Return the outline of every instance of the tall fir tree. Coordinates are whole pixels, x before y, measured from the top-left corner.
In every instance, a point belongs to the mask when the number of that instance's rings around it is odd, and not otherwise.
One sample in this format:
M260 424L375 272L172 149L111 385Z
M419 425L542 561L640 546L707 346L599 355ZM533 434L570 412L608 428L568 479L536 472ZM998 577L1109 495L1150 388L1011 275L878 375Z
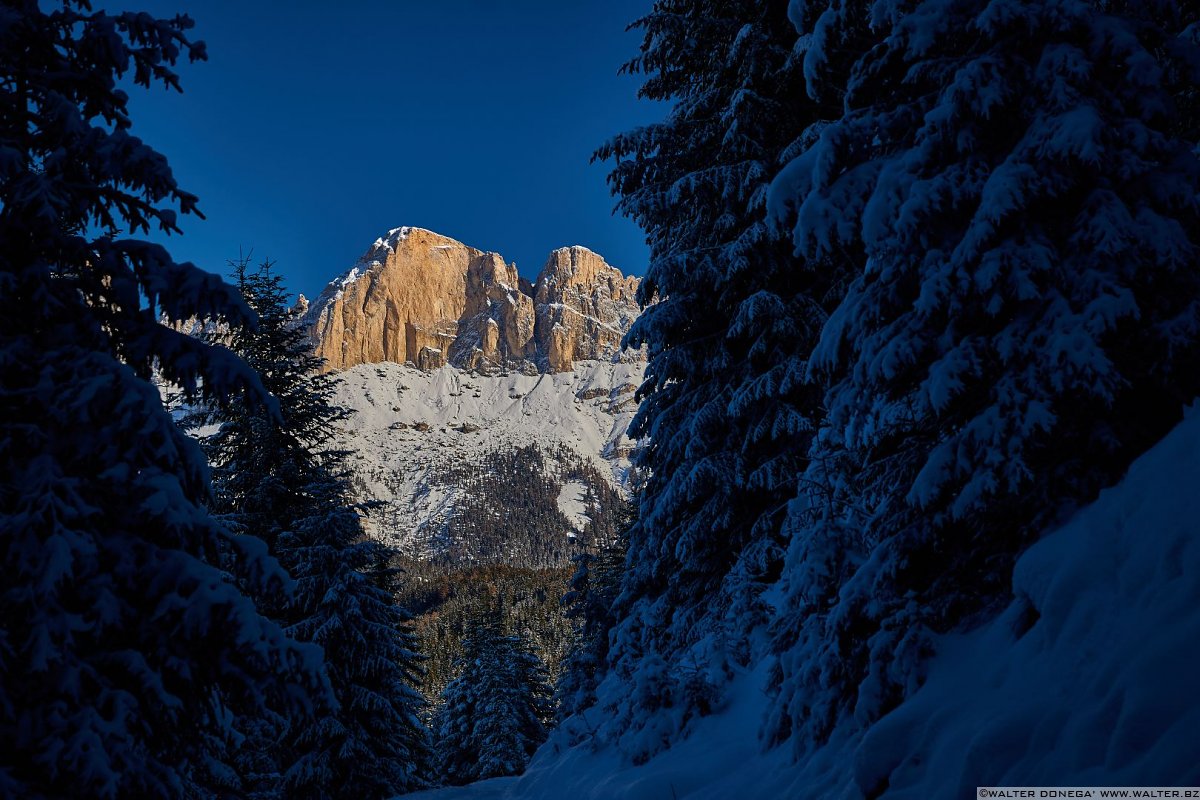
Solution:
M616 137L596 154L616 162L610 180L622 211L644 227L652 256L639 296L645 308L626 340L647 346L649 360L632 433L647 440L637 465L648 475L629 540L629 567L619 599L611 665L629 685L660 687L653 697L630 691L616 700L614 733L650 722L639 697L656 706L683 706L678 719L687 724L693 693L682 688L696 676L678 667L683 654L699 646L685 661L711 665L708 681L720 687L732 669L753 659L746 633L769 616L760 594L777 576L785 543L781 525L819 415L820 394L807 383L803 355L816 339L834 287L824 274L795 261L787 234L766 224L767 186L816 119L817 107L804 99L802 73L785 4L760 0L661 0L636 24L645 34L641 52L625 69L646 76L640 95L673 104L666 120ZM630 740L638 751L665 738L635 735Z
M573 558L576 568L571 577L568 591L561 600L564 616L572 623L572 642L555 687L556 710L559 721L584 712L596 703L596 690L606 671L610 646L609 636L616 622L614 606L624 572L627 554L626 531L630 521L626 519L616 539L601 546L596 553L581 552Z
M129 132L128 96L117 81L180 88L173 68L180 57L204 58L204 45L188 40L189 18L158 20L147 14L94 12L86 1L5 0L0 6L0 567L5 577L0 593L0 795L26 798L215 796L239 791L228 753L240 734L231 720L275 713L299 718L329 696L317 647L296 644L262 616L218 562L255 590L286 579L258 539L232 536L207 513L208 475L200 449L177 429L150 380L155 370L190 393L220 403L245 395L270 415L270 403L253 372L237 358L158 323L201 316L249 324L253 317L235 292L215 276L174 261L163 247L121 236L121 230L178 232L176 211L196 214L196 198L178 188L164 158Z
M828 383L829 420L821 448L855 466L858 540L840 543L859 555L832 587L806 525L797 525L784 628L804 629L808 646L783 646L783 688L773 725L801 732L800 744L818 742L845 712L867 725L919 686L930 632L959 626L1007 591L1014 557L1035 538L1118 478L1133 459L1180 420L1184 404L1200 391L1200 280L1194 111L1200 52L1189 34L1198 21L1194 3L989 0L864 3L837 1L795 16L824 42L860 41L866 19L874 42L856 53L844 93L845 111L774 187L800 250L810 259L849 259L856 275L813 355L813 371ZM832 60L815 51L810 79L820 84ZM836 600L819 608L812 597Z
M267 390L280 402L280 415L267 415L254 406L206 409L190 421L220 424L204 443L214 470L218 508L235 527L263 538L296 583L292 592L263 599L264 605L297 639L321 645L336 701L313 720L285 721L281 745L258 755L261 789L295 798L384 798L424 786L429 762L427 731L419 718L425 701L415 689L420 680L420 659L408 612L394 601L396 572L389 567L392 551L363 534L359 508L351 499L345 462L349 454L330 445L349 412L330 401L339 379L320 370L321 360L312 355L305 331L290 314L285 287L268 262L255 271L243 260L235 263L237 286L259 319L256 328L239 327L217 335L258 371ZM262 770L273 762L280 775Z
M443 784L458 785L494 777L520 774L537 748L547 737L547 725L552 718L551 693L544 665L521 636L504 634L497 619L485 619L474 623L470 634L464 639L456 677L446 687L434 723L438 773Z

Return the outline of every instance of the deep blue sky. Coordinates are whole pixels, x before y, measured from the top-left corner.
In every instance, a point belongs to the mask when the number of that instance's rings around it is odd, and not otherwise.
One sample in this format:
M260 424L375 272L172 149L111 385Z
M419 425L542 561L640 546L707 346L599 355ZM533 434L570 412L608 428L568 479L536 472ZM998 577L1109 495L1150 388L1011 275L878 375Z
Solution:
M608 165L588 163L591 152L612 134L659 118L662 108L635 98L640 78L616 75L619 66L636 52L641 36L624 28L647 9L652 0L435 0L431 1L297 0L285 4L263 0L114 0L97 4L115 9L138 8L166 16L183 9L196 20L195 36L207 43L209 61L180 67L184 94L131 88L134 132L167 156L182 187L198 195L206 220L183 218L184 235L167 241L174 256L221 274L241 247L277 261L291 289L313 296L389 228L407 224L428 228L516 261L523 275L534 278L551 248L572 244L588 246L628 273L643 273L647 256L643 234L632 222L611 213L614 202L604 181Z

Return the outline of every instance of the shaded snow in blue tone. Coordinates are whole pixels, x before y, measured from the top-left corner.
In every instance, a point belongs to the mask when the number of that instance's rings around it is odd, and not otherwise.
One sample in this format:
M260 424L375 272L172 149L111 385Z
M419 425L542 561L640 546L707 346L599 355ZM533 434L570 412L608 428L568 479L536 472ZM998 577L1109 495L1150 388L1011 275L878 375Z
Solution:
M1200 484L1200 409L1193 408L1184 422L1133 465L1125 479L1025 553L1016 566L1011 605L996 619L972 632L941 637L923 688L864 734L836 731L830 743L797 764L790 763L787 745L763 755L757 747L757 728L767 699L761 690L765 668L738 678L731 704L721 713L700 721L687 739L636 768L623 762L615 752L565 748L556 737L540 750L525 776L412 795L423 800L482 800L489 798L616 800L755 798L854 798L888 784L881 797L928 800L974 797L976 786L1067 785L1200 785L1195 733L1200 727L1200 686L1194 678L1200 659Z

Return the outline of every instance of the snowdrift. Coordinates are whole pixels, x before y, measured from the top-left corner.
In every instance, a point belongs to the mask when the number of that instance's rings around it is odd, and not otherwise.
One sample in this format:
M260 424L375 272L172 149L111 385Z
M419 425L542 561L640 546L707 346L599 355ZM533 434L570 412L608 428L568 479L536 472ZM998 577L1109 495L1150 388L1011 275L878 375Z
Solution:
M1200 785L1200 493L1200 409L1193 407L1173 432L1133 464L1125 479L1023 554L1014 571L1012 601L1003 614L976 630L941 638L924 686L907 702L866 731L841 731L821 749L794 763L787 745L763 754L757 743L757 729L765 703L763 667L740 677L726 711L698 722L689 738L640 766L630 766L613 751L567 748L553 737L522 776L411 796L425 798L625 799L629 800L806 797L962 798L973 796L977 786L1062 785Z

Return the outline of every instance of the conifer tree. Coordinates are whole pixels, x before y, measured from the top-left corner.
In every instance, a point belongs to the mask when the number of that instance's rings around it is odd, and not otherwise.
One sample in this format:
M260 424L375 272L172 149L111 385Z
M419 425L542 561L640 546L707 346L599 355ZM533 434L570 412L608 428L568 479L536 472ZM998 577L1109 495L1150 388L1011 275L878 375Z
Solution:
M854 41L870 18L874 46L858 49L846 84L844 113L775 185L799 247L809 259L851 259L856 276L813 353L813 371L829 384L827 452L842 452L856 467L859 539L842 541L857 563L832 586L803 524L794 537L786 628L807 630L808 647L784 646L781 720L817 742L844 711L870 723L919 685L929 631L946 630L984 609L1008 588L1014 558L1034 539L1119 477L1132 459L1178 422L1184 405L1200 391L1200 284L1194 108L1200 51L1186 34L1198 22L1194 3L940 2L862 4L838 0L806 18L815 41ZM815 607L811 599L835 596L836 602Z
M219 422L219 427L204 443L214 469L219 509L240 529L263 537L296 583L292 593L264 599L264 603L295 638L322 646L336 702L313 719L287 721L282 744L271 754L282 773L275 788L288 797L384 798L423 786L428 762L427 733L419 717L424 701L414 688L420 680L420 661L408 612L394 601L396 573L389 567L392 551L363 534L359 507L350 499L345 462L348 454L329 445L348 412L330 401L338 378L318 371L321 361L311 354L306 333L289 312L285 287L268 262L252 272L244 259L234 264L238 287L260 321L255 328L240 327L219 335L252 366L280 405L281 414L269 417L253 406L203 410L189 422Z
M555 688L557 714L560 721L584 711L596 703L596 689L606 670L610 645L608 636L616 622L614 605L624 571L627 552L625 533L628 519L616 540L601 546L596 554L584 552L574 557L576 569L571 578L568 591L562 598L563 613L572 623L572 643Z
M430 755L428 735L421 717L425 701L414 687L420 683L420 657L408 613L394 602L394 571L389 568L390 550L363 535L360 517L347 505L334 505L303 520L280 545L297 585L296 599L290 611L301 618L288 629L296 638L323 646L330 679L340 707L314 722L306 719L291 728L287 741L290 749L302 756L284 775L284 796L300 798L386 798L427 786ZM335 480L315 493L345 503L344 486Z
M83 1L7 0L0 9L0 572L0 795L8 797L206 797L239 790L228 756L239 735L235 719L276 714L300 717L329 696L317 648L294 643L262 616L226 570L257 592L287 580L258 539L232 536L207 512L208 478L201 451L174 424L150 379L155 370L191 394L220 404L245 394L269 416L272 408L253 372L235 357L159 323L196 317L250 324L253 317L231 288L193 265L176 263L164 248L121 233L178 232L176 212L196 213L196 198L177 187L164 158L129 132L128 96L117 81L180 88L173 68L180 57L204 58L203 45L188 39L189 18L158 20L146 14L95 12Z
M620 595L612 665L629 684L662 687L650 701L656 706L690 702L682 684L693 679L675 667L694 645L712 650L695 658L710 664L713 683L718 686L735 666L751 660L746 632L767 618L760 592L777 577L785 541L781 525L819 415L820 393L808 385L803 357L817 337L835 285L829 276L795 261L787 234L767 225L767 188L788 154L800 146L818 111L804 97L802 75L785 3L756 0L660 0L636 25L646 33L641 53L625 69L647 76L640 95L673 104L666 120L616 137L596 154L616 162L610 180L622 211L643 226L651 248L651 263L638 292L645 309L626 338L629 344L648 346L648 365L631 434L647 439L637 463L648 477L629 539L629 567ZM639 693L624 692L615 711L616 728L636 728L650 720L646 709L635 708ZM639 740L655 748L663 737L654 735Z
M464 641L456 678L447 685L434 721L438 771L443 783L457 785L493 777L521 774L537 747L547 738L547 724L552 717L549 688L544 666L520 635L504 635L496 619L477 623Z

